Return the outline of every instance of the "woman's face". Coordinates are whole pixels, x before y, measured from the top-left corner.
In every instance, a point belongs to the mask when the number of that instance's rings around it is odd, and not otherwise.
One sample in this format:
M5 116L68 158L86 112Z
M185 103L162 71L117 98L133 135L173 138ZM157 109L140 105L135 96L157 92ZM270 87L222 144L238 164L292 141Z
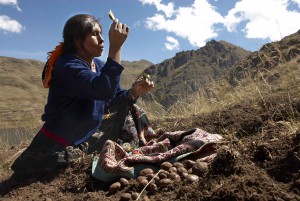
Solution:
M93 28L93 31L87 34L83 42L83 51L88 55L92 57L97 57L101 56L102 53L104 48L104 41L101 34L102 32L100 27L97 23Z

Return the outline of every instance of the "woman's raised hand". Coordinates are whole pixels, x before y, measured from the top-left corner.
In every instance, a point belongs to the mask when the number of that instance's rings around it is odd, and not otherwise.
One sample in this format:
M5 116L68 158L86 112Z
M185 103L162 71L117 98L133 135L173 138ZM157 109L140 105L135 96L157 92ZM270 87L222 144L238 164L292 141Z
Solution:
M109 37L110 45L115 48L117 49L122 47L123 44L127 38L129 31L129 29L126 24L118 22L118 19L115 19L111 25L109 32Z
M116 61L120 61L120 57L119 59L121 52L121 48L125 41L126 41L129 31L129 29L126 24L118 22L118 19L115 19L111 25L109 32L109 40L110 44L109 49L110 47L109 53L109 57L116 60Z

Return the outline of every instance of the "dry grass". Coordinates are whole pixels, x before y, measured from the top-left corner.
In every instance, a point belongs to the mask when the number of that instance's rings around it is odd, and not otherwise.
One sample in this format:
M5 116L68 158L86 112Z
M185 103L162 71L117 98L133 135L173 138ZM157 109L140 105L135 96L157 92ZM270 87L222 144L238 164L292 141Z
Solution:
M31 60L23 60L11 58L4 57L0 57L0 68L1 72L0 77L0 128L14 128L31 126L32 124L36 124L36 121L40 118L40 114L43 108L44 103L45 103L48 90L43 87L41 81L41 73L44 65L42 62Z
M1 130L0 141L0 150L3 149L8 149L12 146L19 145L25 142L27 143L28 142L32 140L32 139L35 135L40 127L35 127L36 125L29 127L13 128L12 130L11 128L7 129L3 129Z
M2 124L0 128L0 146L2 150L7 149L8 149L13 145L19 145L25 142L31 141L32 139L40 128L42 124L42 122L40 119L40 114L38 114L36 109L29 108L25 108L21 110L16 110L12 111L8 114L4 114L1 118L7 118L5 123L4 125Z
M298 96L300 95L300 65L297 61L300 57L299 57L287 63L280 65L271 70L263 69L265 70L259 72L255 79L249 78L244 79L238 83L238 86L232 87L226 80L222 79L210 82L208 86L201 90L197 93L188 97L184 97L174 105L168 109L165 108L161 105L153 98L153 101L147 102L140 101L141 106L147 111L151 119L180 118L184 118L193 115L208 113L225 109L231 106L247 101L255 104L259 101L264 101L265 97L269 97L273 95L278 95L278 94Z

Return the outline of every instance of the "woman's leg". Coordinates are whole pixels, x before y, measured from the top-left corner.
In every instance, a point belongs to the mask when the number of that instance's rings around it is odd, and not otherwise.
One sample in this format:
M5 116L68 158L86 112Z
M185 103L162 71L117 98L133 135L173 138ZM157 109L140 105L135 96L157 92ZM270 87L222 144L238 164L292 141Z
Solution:
M28 175L32 175L40 173L48 170L52 170L61 167L66 166L67 164L64 153L65 147L59 144L55 141L47 137L40 131L39 131L32 141L28 148L15 160L11 167L12 170L17 174Z
M125 100L124 99L121 101L113 101L110 105L109 110L111 115L110 118L104 119L103 119L100 127L98 132L91 136L88 141L89 147L88 153L99 152L97 153L101 152L103 146L107 140L111 140L116 142L119 137L120 132L124 123L125 119L128 114L129 110L129 103Z

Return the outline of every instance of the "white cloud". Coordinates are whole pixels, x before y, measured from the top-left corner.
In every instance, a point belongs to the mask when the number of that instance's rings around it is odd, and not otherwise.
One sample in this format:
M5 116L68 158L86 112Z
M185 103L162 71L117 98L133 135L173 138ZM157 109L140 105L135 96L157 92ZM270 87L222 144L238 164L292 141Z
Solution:
M15 33L19 33L23 30L26 29L17 21L12 19L8 16L4 15L0 15L0 31L2 30L5 32L3 33L11 32ZM17 0L0 0L0 5L10 5L15 7L18 11L22 11L18 5L18 4Z
M279 40L288 35L292 34L300 29L300 12L294 9L289 11L291 4L296 4L300 7L300 0L242 0L236 1L234 7L229 10L226 16L223 16L217 12L216 8L209 3L209 0L196 0L189 6L175 8L175 4L172 2L165 4L160 0L138 0L145 5L155 6L157 11L154 15L146 19L146 28L156 31L165 31L188 40L192 46L203 47L207 40L218 36L218 33L226 29L230 32L243 33L246 38L269 39L273 41ZM220 26L215 25L224 25L224 27Z
M179 48L179 44L178 40L170 36L167 36L166 39L167 43L166 41L165 44L164 43L166 49L169 50L178 50Z
M292 0L292 2L296 3L300 9L300 0Z
M162 4L161 1L162 0L138 0L143 3L143 5L149 4L150 5L154 5L158 11L162 11L165 15L167 17L171 17L174 13L174 3L172 2L170 2L166 5Z
M159 30L164 30L173 33L177 36L187 39L194 46L200 47L204 46L207 39L212 38L217 36L217 32L213 25L223 22L223 17L217 12L213 6L209 4L207 0L195 0L191 7L179 7L176 11L172 5L167 8L173 8L168 11L169 15L171 12L173 17L166 14L166 10L162 10L164 14L157 13L153 16L146 19L146 28L150 29L154 31ZM155 5L159 12L161 7L165 8L160 0L139 0L145 4Z
M18 21L14 20L9 17L5 15L0 15L0 31L3 30L4 32L8 32L19 33L23 30L26 28L22 26Z
M11 5L15 7L16 7L16 8L18 11L22 11L18 5L18 4L17 0L0 0L0 6L1 4L4 5Z
M225 20L224 24L229 32L234 32L244 31L247 38L252 38L271 39L272 41L279 40L283 37L295 32L300 28L300 20L296 20L300 18L300 13L293 11L288 11L288 6L291 2L288 0L241 0L235 4L235 7L229 11L227 16L225 16ZM241 22L245 22L244 27L241 27L241 30L237 30L237 26L241 24ZM292 0L296 1L300 2L299 0Z

